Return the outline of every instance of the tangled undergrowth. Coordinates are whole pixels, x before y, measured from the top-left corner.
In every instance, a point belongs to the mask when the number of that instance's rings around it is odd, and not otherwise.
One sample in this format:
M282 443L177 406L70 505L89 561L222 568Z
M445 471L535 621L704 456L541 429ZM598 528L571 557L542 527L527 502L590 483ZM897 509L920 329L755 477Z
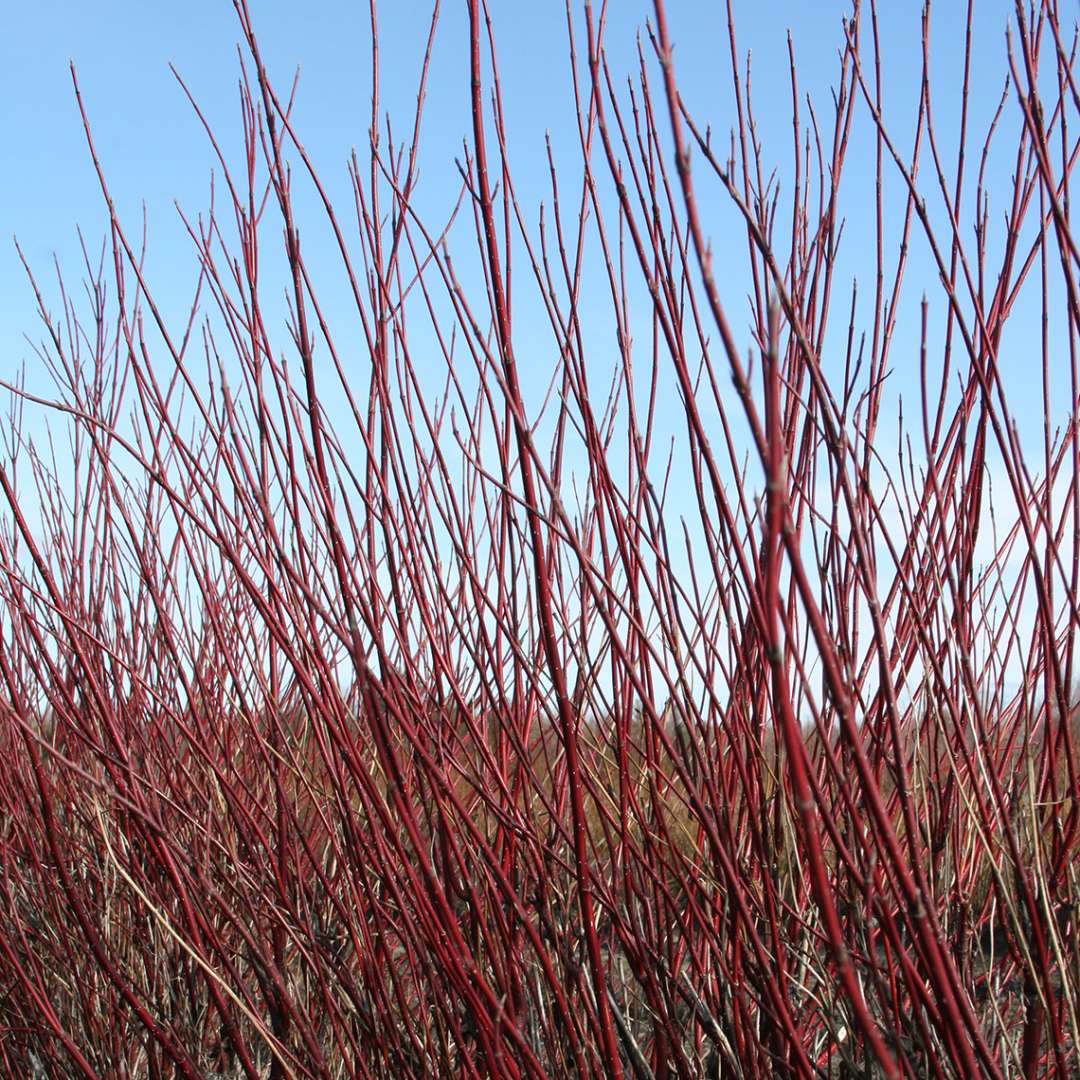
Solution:
M552 203L538 219L514 190L492 28L481 0L469 0L471 137L448 220L427 223L415 205L424 85L440 16L436 7L410 142L375 138L350 164L353 205L334 205L265 67L245 0L236 0L245 51L240 154L210 138L220 176L212 209L189 223L200 275L187 321L167 320L85 129L110 212L110 238L79 302L61 284L58 316L29 267L46 333L37 356L56 382L52 396L15 384L0 471L0 1072L31 1077L634 1077L1068 1077L1080 1070L1075 657L1080 547L1076 251L1068 212L1077 120L1074 49L1055 3L1018 4L1005 52L1010 81L987 131L966 125L973 40L967 36L959 137L941 136L926 75L910 151L893 142L884 114L877 8L856 3L842 28L831 112L801 102L792 54L794 171L777 187L729 24L736 125L729 151L682 99L662 0L655 0L635 79L624 90L607 63L603 15L587 2L567 20L581 151L576 172L551 163ZM1042 416L1010 405L1006 322L1029 302L1041 317ZM840 292L845 191L862 183L875 194L870 299ZM744 258L750 320L740 338L714 267L722 225L726 259ZM343 274L364 348L341 348L319 282ZM996 154L1016 160L1005 226L986 216L983 170ZM336 267L304 261L301 229L328 228L341 258ZM921 397L902 413L887 378L899 361L917 369ZM896 315L908 290L923 291L921 335L903 342ZM543 316L549 339L515 328L525 294ZM860 130L875 164L848 177L848 149ZM288 342L277 343L271 293L286 284ZM299 222L294 198L306 184L323 210L320 222ZM548 365L550 392L535 401L521 372ZM916 250L933 273L908 287ZM48 439L31 432L30 415L51 417Z

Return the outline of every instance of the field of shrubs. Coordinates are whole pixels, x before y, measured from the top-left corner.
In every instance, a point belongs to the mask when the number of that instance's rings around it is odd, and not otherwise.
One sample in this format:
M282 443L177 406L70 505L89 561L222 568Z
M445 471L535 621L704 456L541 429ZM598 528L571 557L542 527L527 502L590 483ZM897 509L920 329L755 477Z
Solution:
M1076 29L1052 0L1018 3L993 42L1001 100L974 100L974 39L937 41L925 14L915 99L886 102L890 41L866 0L836 24L833 94L804 96L792 46L787 146L760 138L750 71L733 16L715 46L722 93L711 116L686 103L664 2L642 5L638 67L616 70L606 49L604 4L572 1L566 23L578 157L552 157L543 206L518 196L504 109L494 14L482 0L435 8L412 116L383 116L376 77L343 201L293 119L293 84L267 69L247 0L235 0L241 53L238 137L205 126L214 197L199 213L181 210L198 267L186 316L159 300L139 222L117 211L94 140L94 101L73 82L110 226L81 266L25 267L40 318L28 358L52 390L5 369L0 475L0 1075L36 1078L627 1078L1071 1077L1080 1074L1078 607L1080 575L1080 253L1071 229L1071 172L1080 151ZM459 65L472 127L441 182L458 194L445 220L421 212L425 82L444 23L469 26ZM946 53L962 93L935 97L931 58ZM307 256L311 234L327 237L333 258Z

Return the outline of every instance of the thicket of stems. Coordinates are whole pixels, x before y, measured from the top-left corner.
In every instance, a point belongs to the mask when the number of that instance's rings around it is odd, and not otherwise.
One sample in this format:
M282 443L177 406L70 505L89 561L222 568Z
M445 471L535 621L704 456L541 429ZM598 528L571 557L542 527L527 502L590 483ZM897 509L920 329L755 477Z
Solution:
M857 2L839 32L837 83L827 110L802 97L791 50L791 146L762 146L733 19L726 43L737 117L730 141L685 106L663 1L656 0L629 83L606 60L603 9L586 2L566 17L581 148L575 172L553 156L545 209L519 202L508 155L495 40L483 0L468 0L469 56L460 59L473 117L451 219L428 222L415 206L424 88L438 22L465 15L436 8L409 138L395 142L374 88L368 144L350 160L352 203L335 205L262 59L246 0L235 0L244 47L241 147L209 142L217 174L210 210L185 220L201 267L188 318L171 323L143 266L143 237L119 217L78 95L111 226L99 261L87 254L85 299L31 277L45 330L35 358L54 378L55 394L14 383L0 475L0 1069L6 1076L241 1077L1069 1077L1080 1069L1076 671L1080 553L1077 248L1071 230L1071 172L1080 149L1074 35L1051 0L1015 8L998 112L983 132L969 118L972 36L965 41L959 135L936 130L927 13L913 141L901 146L885 122L877 9ZM986 161L1012 154L1014 189L988 212ZM847 245L862 244L877 272L857 291L837 268ZM304 229L330 229L338 262L305 259ZM872 185L873 221L845 217L845 193ZM847 166L852 129L862 125L875 160ZM327 280L344 276L352 309L319 301ZM749 308L716 275L739 264ZM323 208L317 221L296 209L301 187ZM1014 407L1018 366L1035 389ZM931 277L907 273L915 249ZM739 228L713 232L721 208Z

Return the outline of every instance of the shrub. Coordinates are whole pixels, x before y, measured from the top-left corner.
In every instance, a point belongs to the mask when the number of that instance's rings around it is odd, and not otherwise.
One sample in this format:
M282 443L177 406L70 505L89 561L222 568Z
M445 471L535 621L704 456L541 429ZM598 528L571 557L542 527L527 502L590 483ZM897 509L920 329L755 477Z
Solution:
M536 222L515 191L486 7L468 2L473 128L453 222L426 222L415 203L422 92L411 143L394 143L373 102L370 145L351 161L352 205L334 205L265 66L245 1L236 0L244 46L240 166L213 140L221 177L211 211L188 225L202 267L189 318L170 323L98 168L112 228L83 305L63 290L57 317L35 281L55 397L12 386L12 425L0 474L3 721L0 725L0 1058L5 1076L329 1077L1070 1076L1078 1070L1076 656L1078 554L1076 270L1069 204L1076 121L1075 53L1055 4L1018 5L1009 40L1010 83L985 138L968 125L972 42L967 36L959 137L943 138L926 77L911 151L894 141L883 115L877 10L856 4L843 27L831 114L803 110L792 59L794 168L775 184L730 26L737 125L729 150L684 103L662 2L657 0L635 80L621 91L605 55L602 15L589 5L568 20L581 139L580 175L551 168L552 208ZM914 250L925 260L916 409L903 411L888 384L898 330ZM839 296L845 192L874 193L872 299ZM1043 389L1042 416L1017 405L1003 365L1009 316L1022 300L1041 315L1042 343L1020 326ZM1002 229L987 214L982 170L1008 138L1015 185ZM307 262L297 190L313 191L341 260ZM20 425L24 410L43 410L70 437L70 467ZM363 347L348 349L320 290L342 276ZM720 255L741 265L750 321L738 332L716 270ZM288 349L275 344L274 289L288 286ZM858 124L874 153L868 170L847 166ZM529 388L547 357L552 385L542 402ZM714 221L739 222L710 242Z

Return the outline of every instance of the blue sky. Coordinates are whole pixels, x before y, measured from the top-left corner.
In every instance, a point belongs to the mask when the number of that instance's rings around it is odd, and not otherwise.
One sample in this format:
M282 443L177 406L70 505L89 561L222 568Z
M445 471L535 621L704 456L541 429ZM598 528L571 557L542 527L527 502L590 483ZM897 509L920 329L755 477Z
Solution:
M55 310L54 253L73 288L83 274L75 230L80 225L95 251L108 223L78 117L67 64L75 62L99 153L125 226L136 235L145 205L149 227L148 277L168 311L182 317L197 265L173 203L195 215L207 206L212 152L168 65L180 71L235 161L238 147L238 23L229 0L189 0L185 5L109 0L93 5L62 0L11 6L0 42L0 137L6 152L0 175L0 378L11 378L23 362L35 367L24 333L40 337L32 298L10 238L16 233ZM365 3L338 0L250 0L266 63L280 88L301 67L296 126L333 192L347 199L345 164L351 147L364 147L370 112L370 34ZM518 194L534 224L537 203L550 197L543 139L550 132L557 158L572 171L577 149L562 0L491 0ZM752 51L755 112L766 156L785 179L791 163L791 107L786 32L793 34L801 94L813 97L821 118L828 114L846 3L839 0L733 0L741 59ZM418 206L436 222L454 201L459 186L454 162L469 131L465 5L459 0L444 4L428 89ZM734 122L723 3L718 0L670 0L668 6L679 84L696 114L722 137ZM835 297L834 329L844 332L851 277L858 274L863 298L872 291L873 141L865 110L859 112L845 174L846 233ZM407 134L431 8L425 1L380 4L382 101L400 139ZM902 148L910 148L921 73L920 2L883 0L880 13L888 121ZM955 149L965 14L961 0L940 0L932 20L932 69L938 136L948 162ZM971 137L978 146L998 100L1006 70L1004 29L1014 7L1010 0L981 0L976 5ZM918 304L924 290L936 301L931 323L939 326L943 307L925 247L915 238L893 354L895 394L913 395L916 384ZM734 259L725 258L732 219L713 185L699 179L723 295L741 342L746 343L745 235L735 231ZM1038 324L1020 305L1007 340L1009 369L1037 437L1042 413L1031 348ZM643 0L613 0L606 39L615 73L634 72L636 35L652 10ZM1013 103L987 176L992 212L1000 223L1011 188L1016 110ZM334 302L345 302L340 273L332 270L324 286L334 322ZM551 333L537 349L537 388L547 382ZM331 251L316 214L305 252ZM886 201L900 189L894 173L888 174ZM530 368L527 326L518 349ZM678 427L677 405L668 418Z
M21 334L34 319L9 238L16 232L33 264L42 267L56 250L66 266L73 257L75 225L99 238L105 217L79 125L67 67L71 59L77 66L99 149L124 217L136 222L145 199L152 229L152 253L174 252L182 244L172 200L194 210L205 204L210 157L205 139L167 68L174 62L216 124L227 134L236 129L237 21L228 0L191 0L183 5L112 0L92 5L63 0L8 6L0 49L0 128L7 163L0 173L0 336L6 368ZM367 123L369 35L365 3L322 0L300 5L274 0L252 0L254 19L271 69L283 83L297 64L303 70L298 114L306 142L326 171L340 173L351 145L362 144ZM492 8L511 121L511 148L519 160L519 183L539 199L546 191L542 134L573 143L564 14L560 0L526 4L494 0ZM803 89L827 105L826 93L835 72L840 18L849 5L836 0L733 0L741 49L753 50L756 109L765 134L784 138L790 129L785 30L792 29ZM731 99L721 2L671 0L669 7L679 78L691 101L722 132L731 124ZM432 168L452 162L466 133L468 77L461 48L466 22L463 3L444 4L429 97L425 149ZM429 14L426 1L381 3L383 98L404 134ZM881 26L891 62L886 73L890 101L911 103L918 75L919 3L899 0L882 5ZM978 88L989 105L1003 73L1003 27L1012 5L1006 0L983 0L977 6ZM963 4L949 0L933 16L940 109L958 87ZM634 34L652 7L640 0L620 0L612 5L608 38L616 66L631 69ZM786 141L775 150L783 163L790 159Z
M168 310L181 317L195 277L196 262L173 201L193 215L207 207L212 157L205 135L167 67L171 61L182 74L236 162L239 25L229 0L194 0L182 5L109 0L97 5L45 0L11 8L0 48L0 131L8 162L0 172L0 377L9 378L23 361L35 366L22 334L39 337L32 297L10 239L14 233L55 300L51 262L55 252L72 287L83 274L75 230L80 225L95 251L105 232L106 215L78 118L67 64L75 62L96 142L122 221L137 235L144 205L149 227L148 277ZM279 85L287 85L296 66L302 69L296 126L332 190L347 200L345 162L352 146L364 147L370 107L370 35L366 3L318 0L300 6L278 0L252 0L251 8L269 70ZM543 137L550 132L558 160L573 163L577 151L563 3L556 0L528 4L493 0L492 8L518 193L534 224L538 202L550 198ZM753 55L753 91L760 138L784 180L792 162L786 31L793 34L801 95L811 95L822 118L828 113L846 1L733 0L740 52ZM455 160L469 131L465 4L444 3L429 84L417 202L429 220L439 221L458 190ZM670 0L668 8L680 85L696 114L722 136L734 119L723 3ZM430 13L428 2L381 3L381 96L401 138L407 134ZM910 147L920 75L920 3L900 0L879 5L888 118L901 146ZM856 123L845 179L846 238L835 301L846 306L852 276L859 275L864 297L872 291L872 134L864 109ZM932 58L938 133L948 161L955 143L965 4L939 3L932 19ZM1006 73L1004 29L1013 9L1010 0L981 0L976 5L972 127L980 143ZM898 392L914 391L919 296L936 291L932 265L915 239L894 353ZM633 73L636 36L653 5L637 0L612 3L606 39L615 73ZM724 300L746 345L745 247L740 236L736 258L719 262ZM723 252L732 218L704 177L700 184L715 245ZM1011 187L1012 156L1006 153L992 160L987 183L999 220ZM305 244L309 257L330 241L317 224ZM341 274L326 283L332 309ZM1026 376L1019 391L1034 394L1034 382ZM1013 322L1030 336L1021 311ZM1016 144L1003 132L1005 150Z

